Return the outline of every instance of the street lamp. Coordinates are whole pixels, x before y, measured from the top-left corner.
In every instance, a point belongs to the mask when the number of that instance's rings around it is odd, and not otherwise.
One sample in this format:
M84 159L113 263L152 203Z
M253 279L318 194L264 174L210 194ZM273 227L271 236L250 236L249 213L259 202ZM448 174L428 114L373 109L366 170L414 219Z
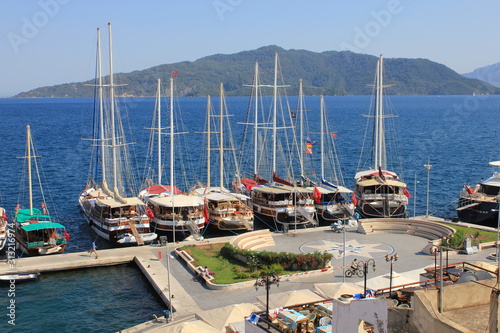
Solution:
M389 294L389 298L391 298L392 292L392 287L393 269L393 262L398 260L398 254L397 254L390 256L387 253L385 257L386 262L390 262L390 281Z
M270 271L266 272L262 272L260 277L258 277L254 285L254 286L257 292L260 286L265 286L266 292L266 321L269 321L269 298L270 286L274 284L276 284L278 288L279 286L280 278L275 272Z
M376 264L374 259L370 259L363 262L364 278L364 290L363 297L366 297L366 292L367 288L366 283L367 285L367 279L368 267L371 263L374 272L376 268Z
M495 262L499 262L498 258L499 254L499 245L498 247L499 239L500 221L500 201L498 201L498 208L496 209L491 209L491 211L496 211L498 215L497 220L497 234L495 246L496 247L495 258Z
M429 205L430 187L430 170L432 166L430 163L430 159L428 157L428 163L424 165L427 171L427 189L426 208L426 218L430 217L429 216Z

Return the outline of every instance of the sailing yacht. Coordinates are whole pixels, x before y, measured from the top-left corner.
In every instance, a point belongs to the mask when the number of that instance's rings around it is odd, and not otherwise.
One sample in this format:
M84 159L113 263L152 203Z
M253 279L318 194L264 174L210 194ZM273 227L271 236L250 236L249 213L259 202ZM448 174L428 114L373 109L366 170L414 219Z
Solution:
M201 197L206 201L209 215L209 225L220 230L229 230L233 231L240 230L253 230L253 211L250 205L250 197L240 193L232 193L224 186L225 176L230 167L234 165L236 177L240 176L236 160L232 137L230 130L226 105L224 95L223 84L220 83L219 115L213 115L210 95L207 99L207 166L207 182L206 186L200 186L191 192ZM211 150L218 150L219 170L219 186L211 186L211 170L212 158ZM216 140L218 147L212 148L212 142L211 137L213 133L211 123L213 118L218 118L218 126L214 128L214 132L219 135ZM233 158L226 158L225 150L231 151ZM229 141L230 146L226 148L225 141ZM227 136L230 140L225 140ZM227 132L225 126L229 129Z
M328 122L324 97L320 95L320 111L321 115L320 122L320 133L321 137L320 142L321 162L320 160L321 172L321 184L314 188L313 195L315 202L316 212L319 223L331 223L338 219L353 216L355 207L349 200L352 195L352 191L343 185L343 179L339 164L333 133L327 133L328 129ZM333 171L331 177L327 178L325 165L327 157L330 162L328 166L328 170Z
M272 141L272 167L271 182L267 184L253 187L251 193L254 215L266 224L273 224L277 227L287 228L299 226L305 226L310 224L317 225L317 221L314 218L315 211L313 197L312 199L313 190L309 188L299 187L295 181L288 181L280 177L277 172L278 133L278 129L286 129L284 118L280 127L278 123L278 88L283 86L278 84L278 55L276 52L275 57L275 63L273 91L273 105L271 117L272 117L270 129L271 131L270 138ZM281 172L286 171L290 166L285 165ZM291 117L289 111L287 116ZM283 145L279 147L283 150ZM291 152L290 148L287 152Z
M64 225L56 223L49 213L43 192L39 194L42 201L40 208L34 208L33 203L34 199L33 188L32 162L35 167L35 172L38 172L39 168L36 163L36 157L35 150L32 139L30 126L28 124L27 129L27 143L26 158L27 169L28 197L28 207L22 209L20 203L16 208L14 222L14 235L16 242L16 246L24 253L31 256L61 253L65 250L70 235L66 233ZM36 179L40 180L38 174ZM42 190L42 186L38 187Z
M2 207L0 207L0 252L4 249L6 242L8 234L8 227L7 229L8 218L5 209Z
M240 167L245 164L251 164L253 172L250 177L243 177L239 175L233 184L234 191L238 193L242 193L250 196L252 188L261 185L267 184L269 181L263 178L258 175L259 165L258 167L259 161L262 157L263 149L260 149L259 140L260 138L261 128L264 124L259 123L260 119L264 119L264 112L262 105L260 90L261 87L270 87L260 83L259 68L259 62L255 63L253 85L243 85L252 87L251 101L248 106L252 106L248 110L247 117L253 119L248 119L242 124L245 125L244 135L239 152L238 164ZM251 131L251 140L246 140L247 133Z
M95 135L96 147L100 149L100 168L101 184L96 183L97 175L92 175L90 180L86 187L79 195L79 205L91 227L100 237L111 242L126 245L141 245L150 243L158 237L155 233L150 232L150 219L147 214L145 205L137 196L126 196L125 187L134 188L134 184L130 182L131 176L131 169L127 159L128 155L126 139L120 119L120 114L115 97L115 86L113 74L112 49L112 37L111 24L108 24L109 42L109 67L110 71L108 84L103 84L101 64L100 37L100 30L98 29L97 55L98 59L97 69L98 73L98 93L97 106L99 123ZM109 96L105 102L103 87L109 88Z
M458 202L457 213L460 221L470 223L488 226L497 228L498 224L498 211L500 198L500 161L493 161L488 164L499 168L499 170L495 171L491 177L477 184L473 187L466 185L462 191Z
M181 133L175 133L173 96L174 84L174 79L172 76L170 79L169 131L170 143L170 185L162 185L163 164L162 143L162 129L161 100L161 83L158 79L156 108L153 121L150 144L150 151L153 151L153 145L156 140L157 155L157 184L148 186L139 193L139 197L146 203L150 215L153 230L157 232L174 232L174 240L175 238L175 232L189 232L194 238L201 239L202 237L200 231L205 226L205 219L203 211L204 205L203 199L198 196L191 195L184 193L177 188L175 184L175 154L174 149L175 145L174 136Z
M371 165L369 169L357 172L355 176L355 187L352 200L361 216L366 218L395 217L403 217L405 216L409 193L406 188L406 184L399 179L397 173L387 170L386 137L384 119L388 116L384 114L383 88L385 87L383 83L383 56L381 55L378 60L375 81L374 95L375 101L374 106L373 127L371 151Z

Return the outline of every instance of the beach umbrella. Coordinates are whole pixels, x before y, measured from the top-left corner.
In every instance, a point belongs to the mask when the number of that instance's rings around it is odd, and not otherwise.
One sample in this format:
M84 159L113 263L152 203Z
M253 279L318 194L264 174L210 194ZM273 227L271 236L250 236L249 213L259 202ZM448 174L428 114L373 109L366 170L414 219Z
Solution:
M203 332L210 333L217 333L221 331L200 320L195 320L188 322L182 322L176 323L172 325L167 325L159 328L158 332L181 333L199 333Z
M322 296L326 299L336 299L340 298L344 294L352 295L354 294L363 293L364 287L360 285L352 283L322 283L320 284L314 284L314 288L317 293Z
M200 312L195 315L197 319L199 319L209 324L213 327L219 332L226 332L227 327L230 323L234 323L244 321L247 316L254 312L259 312L263 310L260 307L254 304L248 303L243 303L226 306L222 308L213 309Z
M269 303L269 308L283 308L296 305L310 303L323 301L324 297L319 295L308 289L301 290L294 290L281 293L273 294L270 296ZM266 303L266 295L258 296L257 298L265 307Z

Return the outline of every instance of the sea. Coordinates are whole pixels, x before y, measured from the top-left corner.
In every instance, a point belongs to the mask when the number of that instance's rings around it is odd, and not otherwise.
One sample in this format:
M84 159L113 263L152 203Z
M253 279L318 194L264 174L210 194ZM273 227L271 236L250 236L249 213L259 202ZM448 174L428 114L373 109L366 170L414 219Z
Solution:
M488 166L488 162L500 159L500 96L472 95L464 96L387 96L391 106L387 112L387 130L395 132L395 149L388 152L388 159L396 152L399 165L397 171L406 183L411 194L408 209L410 216L429 214L450 219L456 217L455 208L460 192L465 184L473 184L492 175L494 169ZM84 188L92 167L90 163L94 117L94 103L92 98L53 98L49 99L0 99L0 156L3 162L0 167L0 204L11 218L16 205L24 200L26 189L24 160L26 145L26 125L30 125L43 185L51 212L72 236L66 252L87 251L95 239L99 249L110 248L110 244L98 238L88 226L77 205L78 194ZM63 332L115 332L151 319L154 314L160 316L165 307L139 271L132 264L122 266L44 274L36 282L17 285L15 293L16 309L16 327L8 324L9 287L0 285L0 332L58 331ZM372 104L371 96L326 96L325 102L327 106L330 129L334 131L338 157L346 187L352 189L367 126L367 116ZM155 98L119 98L124 124L130 134L131 152L139 179L143 175ZM206 97L184 97L176 100L188 132L184 135L188 143L182 154L193 162L189 173L203 174L204 165L196 162L201 154L206 113ZM231 117L233 135L236 145L242 136L245 119L250 105L248 97L226 97L226 105ZM304 98L312 133L318 133L320 101L318 96ZM313 154L319 154L319 141L313 140ZM289 105L297 104L297 97L290 96ZM215 233L209 231L205 237L214 237ZM217 98L213 98L213 104L217 106Z

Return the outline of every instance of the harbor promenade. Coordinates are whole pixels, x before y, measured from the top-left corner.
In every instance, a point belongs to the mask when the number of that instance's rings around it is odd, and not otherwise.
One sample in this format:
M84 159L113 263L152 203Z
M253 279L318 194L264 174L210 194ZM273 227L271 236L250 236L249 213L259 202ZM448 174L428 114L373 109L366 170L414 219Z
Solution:
M240 303L253 303L258 307L257 297L265 295L265 287L256 291L250 283L244 283L239 287L226 290L210 290L204 283L197 280L187 268L185 263L174 255L174 248L191 244L203 244L196 241L169 243L165 246L148 246L117 248L99 251L99 258L90 257L88 252L71 253L39 257L29 257L15 260L15 270L10 269L8 264L0 265L0 275L14 272L23 273L39 272L43 274L52 271L107 266L134 262L141 270L167 306L169 299L169 288L174 311L172 321L182 321L192 317L198 312ZM343 278L342 267L345 252L345 261L348 266L355 257L358 261L374 259L376 263L376 270L369 269L367 287L376 289L388 287L390 282L388 277L391 264L385 261L385 255L398 253L399 259L394 264L394 270L401 281L418 281L423 268L435 265L435 257L421 252L428 244L429 240L425 238L401 233L382 233L364 234L358 233L355 227L347 228L344 247L343 233L333 233L329 226L307 229L291 230L287 233L273 233L274 245L261 249L280 252L306 253L314 251L328 251L333 254L332 267L325 271L305 272L283 277L279 287L272 286L270 294L293 290L308 289L314 290L315 283L346 282L363 284L363 279L357 277ZM479 261L494 262L486 257L495 251L490 249L469 255L450 252L447 258L448 263L465 261L472 262ZM152 331L164 325L165 321L153 320L132 328L125 332L141 332ZM232 237L210 238L203 243L228 242ZM393 286L398 284L397 280L393 280Z

